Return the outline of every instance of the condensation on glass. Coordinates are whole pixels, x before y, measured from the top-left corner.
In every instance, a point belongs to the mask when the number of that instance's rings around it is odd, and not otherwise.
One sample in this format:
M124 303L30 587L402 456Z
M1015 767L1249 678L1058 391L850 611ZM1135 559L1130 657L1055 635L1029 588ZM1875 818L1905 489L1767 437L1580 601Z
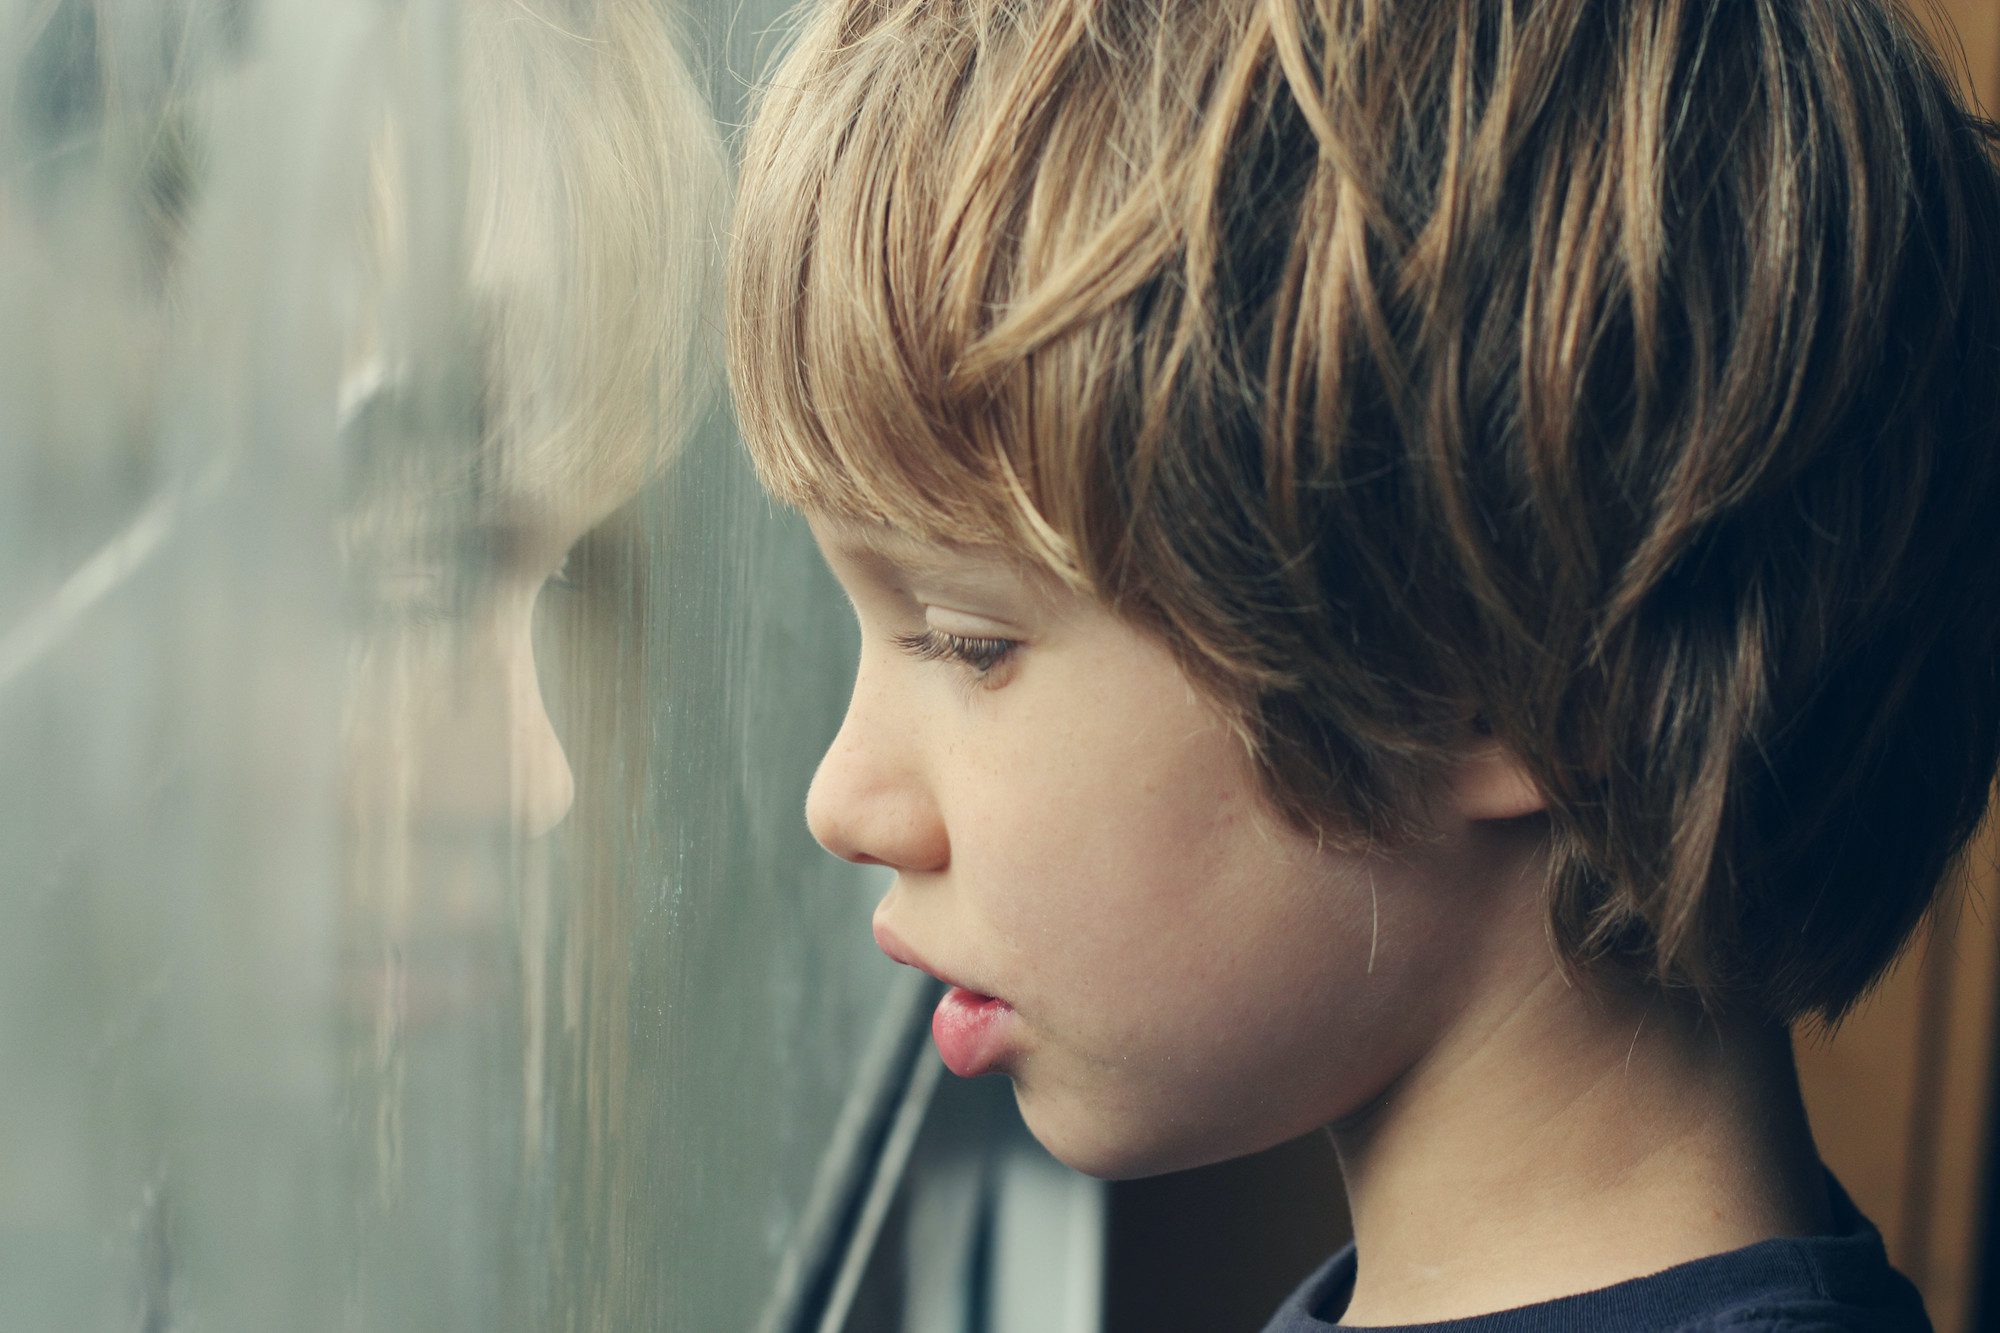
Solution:
M0 1302L18 1329L752 1329L768 1319L825 1182L844 1106L899 997L865 930L870 887L812 847L799 815L805 782L844 700L853 631L800 529L757 496L718 398L716 282L729 156L710 98L738 98L758 7L660 8L646 0L0 0L0 1110Z

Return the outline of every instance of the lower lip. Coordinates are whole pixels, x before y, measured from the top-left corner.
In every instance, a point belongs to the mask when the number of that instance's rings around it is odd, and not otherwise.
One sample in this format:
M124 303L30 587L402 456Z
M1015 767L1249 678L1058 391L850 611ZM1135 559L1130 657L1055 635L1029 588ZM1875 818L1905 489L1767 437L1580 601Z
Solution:
M1003 1054L1014 1011L1006 1001L980 995L955 986L941 1000L933 1016L932 1034L945 1065L956 1075L967 1079L988 1072Z

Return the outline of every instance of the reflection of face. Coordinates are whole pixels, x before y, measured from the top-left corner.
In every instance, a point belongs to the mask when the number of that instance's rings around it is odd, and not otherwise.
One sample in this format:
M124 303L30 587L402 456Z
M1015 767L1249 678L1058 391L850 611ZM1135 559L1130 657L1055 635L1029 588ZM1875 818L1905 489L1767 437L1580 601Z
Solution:
M533 642L537 607L571 595L562 569L569 549L610 505L610 498L590 507L516 504L497 514L441 520L450 506L382 504L370 522L349 525L371 539L350 539L349 579L359 620L346 714L349 999L392 1090L400 1084L402 1033L457 1031L464 1023L488 1024L518 1010L518 972L545 943L526 923L544 918L540 859L520 856L523 843L548 834L570 809L576 782L544 702Z
M568 550L595 515L542 513L500 522L467 522L458 533L420 544L428 555L368 559L356 577L366 617L363 667L350 706L350 797L363 821L397 823L438 833L543 835L561 821L572 802L574 780L543 700L534 654L533 621L539 599L562 592L561 570Z
M1089 1174L1120 1177L1184 1168L1258 1150L1353 1111L1377 1093L1448 1002L1480 930L1479 850L1466 824L1439 824L1440 840L1396 857L1333 852L1283 825L1258 803L1246 754L1216 710L1196 694L1167 650L1087 598L1040 590L994 558L907 543L885 532L814 519L819 544L857 608L864 644L850 709L816 776L808 802L809 825L821 844L846 859L886 863L899 874L875 915L880 938L937 975L1012 1005L998 1067L1012 1077L1025 1120L1056 1157Z

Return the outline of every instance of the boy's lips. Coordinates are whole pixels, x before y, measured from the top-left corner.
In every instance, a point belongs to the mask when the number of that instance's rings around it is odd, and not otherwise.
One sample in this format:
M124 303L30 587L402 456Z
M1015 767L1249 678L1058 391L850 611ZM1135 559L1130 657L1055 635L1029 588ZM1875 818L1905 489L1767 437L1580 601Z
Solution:
M1013 1008L1008 1002L967 985L929 965L878 919L872 927L878 945L890 959L923 972L951 986L933 1013L932 1034L940 1055L954 1074L964 1078L976 1077L1003 1062L1018 1043Z

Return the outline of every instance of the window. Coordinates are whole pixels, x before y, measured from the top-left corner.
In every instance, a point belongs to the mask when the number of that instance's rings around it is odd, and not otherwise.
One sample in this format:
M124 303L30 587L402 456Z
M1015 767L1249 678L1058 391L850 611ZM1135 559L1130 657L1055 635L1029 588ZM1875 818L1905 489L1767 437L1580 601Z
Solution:
M717 379L715 282L726 186L727 131L778 5L702 2L661 21L650 0L407 1L54 0L0 11L0 491L0 1289L21 1328L790 1328L827 1281L909 1078L931 995L876 954L865 925L879 884L812 845L798 808L813 764L838 722L854 658L850 615L797 522L769 509L740 458Z

